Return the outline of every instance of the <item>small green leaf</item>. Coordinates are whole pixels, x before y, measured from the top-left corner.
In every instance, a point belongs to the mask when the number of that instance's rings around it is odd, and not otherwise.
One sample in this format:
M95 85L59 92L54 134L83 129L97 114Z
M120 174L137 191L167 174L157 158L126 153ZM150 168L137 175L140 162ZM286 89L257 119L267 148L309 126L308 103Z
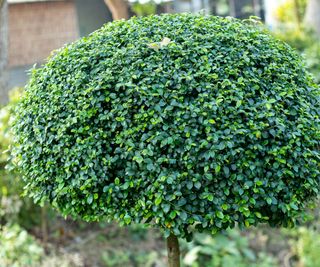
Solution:
M273 106L269 103L266 103L266 106L269 111L272 107Z
M200 189L201 187L201 183L198 181L194 184L195 188Z
M150 164L147 164L147 169L148 171L152 171L154 168L153 164L152 163L148 163Z
M182 221L186 221L188 216L187 217L187 213L183 211L179 213L181 214L179 216Z
M130 224L131 220L131 217L129 215L125 215L124 218L124 220L126 224Z
M215 173L218 174L220 172L221 168L220 164L219 166L218 164L215 168Z
M217 217L221 219L225 218L224 217L224 215L221 211L217 211L216 214Z
M292 209L297 210L298 210L298 206L296 204L292 203L291 202L290 206Z
M162 200L162 198L160 195L157 199L156 197L155 204L156 206L157 204L157 206L161 204Z
M177 213L175 211L171 211L169 215L170 218L173 219L176 217Z
M163 211L166 213L168 213L170 209L170 204L162 204Z
M238 192L240 196L243 195L244 191L241 187Z
M209 194L207 198L209 201L213 201L214 197L211 193L210 196Z
M228 167L224 166L223 168L224 174L228 177L229 177L230 171Z
M87 203L90 204L93 202L93 195L89 195L87 198Z

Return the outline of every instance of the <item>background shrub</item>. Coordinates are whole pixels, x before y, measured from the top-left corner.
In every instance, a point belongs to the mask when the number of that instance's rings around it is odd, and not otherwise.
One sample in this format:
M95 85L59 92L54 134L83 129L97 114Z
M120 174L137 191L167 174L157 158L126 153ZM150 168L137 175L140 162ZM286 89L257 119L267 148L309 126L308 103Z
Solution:
M42 257L44 252L42 248L35 240L32 236L28 234L25 230L21 229L19 225L15 224L10 226L8 225L4 226L0 226L0 248L1 246L0 255L0 265L3 266L21 267L32 266L39 266Z
M226 231L222 234L215 235L214 237L203 233L196 234L193 241L189 243L183 243L182 248L188 251L184 257L183 263L187 266L197 267L204 266L227 267L231 266L248 267L246 266L255 267L265 267L278 266L276 259L260 251L258 254L249 247L249 240L246 236L241 236L240 232L235 229Z
M297 232L297 240L294 241L296 242L292 242L293 251L297 257L298 259L298 266L313 267L320 267L320 263L318 260L319 256L320 238L320 233L312 229L308 229L304 227L301 227Z
M32 77L26 88L26 94L18 108L15 123L16 144L15 151L16 164L20 167L27 183L27 191L37 201L48 200L62 212L88 220L115 219L124 224L135 222L150 222L178 236L187 236L194 228L216 232L239 223L239 227L267 223L271 225L293 225L295 218L305 209L305 204L318 194L319 182L319 90L305 70L298 54L286 44L275 39L252 19L242 22L235 19L186 14L177 14L132 19L110 23L92 34L57 51L42 68L32 70Z

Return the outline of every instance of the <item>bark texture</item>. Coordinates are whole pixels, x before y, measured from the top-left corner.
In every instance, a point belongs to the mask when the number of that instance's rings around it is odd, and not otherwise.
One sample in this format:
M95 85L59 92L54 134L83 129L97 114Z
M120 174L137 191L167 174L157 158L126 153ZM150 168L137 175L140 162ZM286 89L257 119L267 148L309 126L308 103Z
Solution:
M105 2L112 14L113 20L126 19L128 19L129 18L128 5L127 1L123 0L104 0Z
M171 267L180 267L180 251L178 238L175 235L171 234L170 235L167 239L167 244L168 262L168 266Z

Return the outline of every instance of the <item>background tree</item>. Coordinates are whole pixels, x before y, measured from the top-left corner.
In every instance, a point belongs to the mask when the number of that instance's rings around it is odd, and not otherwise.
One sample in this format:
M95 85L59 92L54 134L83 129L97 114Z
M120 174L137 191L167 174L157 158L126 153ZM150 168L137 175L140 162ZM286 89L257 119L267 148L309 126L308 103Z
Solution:
M105 2L112 14L113 19L115 20L124 19L128 19L129 17L129 9L128 2L125 0L104 0Z
M273 37L250 20L243 22L235 19L187 14L168 15L137 18L126 21L115 21L90 35L59 50L42 68L34 69L22 100L18 107L14 125L15 143L13 154L26 182L26 191L37 201L48 201L64 214L89 221L116 220L122 225L142 223L162 229L167 240L170 267L179 266L179 248L178 237L191 239L194 231L216 233L237 225L241 228L267 223L273 226L293 226L308 204L317 197L319 190L319 176L320 112L319 89L305 70L301 59L293 49Z
M210 0L209 2L209 6L210 14L215 15L217 14L217 8L218 0Z
M288 1L284 1L281 5L279 5L275 13L276 15L277 20L280 22L282 27L287 28L291 30L302 30L301 26L302 26L304 15L305 17L306 6L308 1L304 0L286 0Z
M320 15L319 17L320 11L320 0L308 0L305 17L305 21L306 25L312 28L317 34L320 38Z

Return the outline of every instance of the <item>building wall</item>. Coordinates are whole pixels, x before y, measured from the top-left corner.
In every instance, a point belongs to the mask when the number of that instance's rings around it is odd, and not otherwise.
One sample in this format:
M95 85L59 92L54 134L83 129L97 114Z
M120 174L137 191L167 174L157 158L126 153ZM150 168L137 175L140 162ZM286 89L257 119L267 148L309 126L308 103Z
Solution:
M39 2L25 3L9 4L9 67L26 66L37 62L41 62L50 55L51 51L60 47L67 43L71 42L79 37L77 21L77 15L74 1L57 1Z
M105 3L103 0L75 0L77 10L78 24L80 36L85 36L100 28L104 24L108 22L112 21L112 16Z

